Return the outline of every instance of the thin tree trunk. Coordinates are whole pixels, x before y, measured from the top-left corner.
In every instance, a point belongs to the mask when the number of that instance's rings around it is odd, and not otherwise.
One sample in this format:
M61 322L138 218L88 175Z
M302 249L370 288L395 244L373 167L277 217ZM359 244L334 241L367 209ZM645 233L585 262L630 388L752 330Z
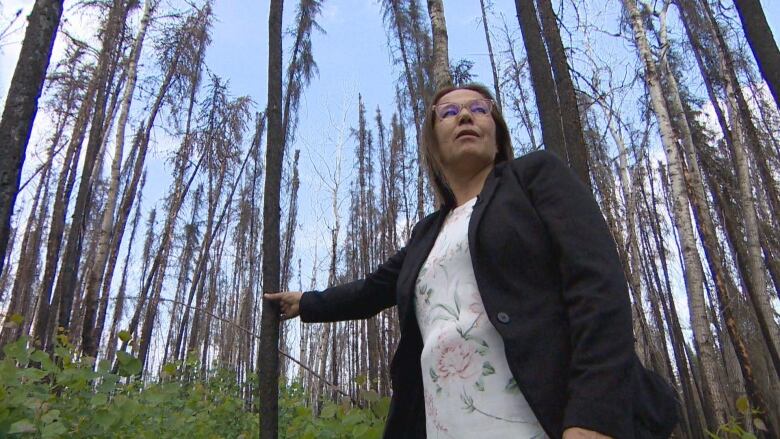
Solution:
M632 24L636 44L643 62L652 105L658 122L670 172L674 205L675 221L682 243L686 287L688 294L692 325L697 352L702 366L702 375L705 379L704 393L713 406L714 416L708 423L712 430L726 421L726 403L716 385L716 359L711 332L706 317L705 302L702 289L703 281L703 274L689 211L689 207L679 154L675 138L656 67L645 32L641 16L634 0L623 0Z
M685 345L685 340L679 320L673 295L668 263L666 255L667 251L663 238L660 217L657 209L653 175L649 160L646 160L651 202L643 189L642 193L644 202L651 218L650 224L654 240L664 277L663 288L658 288L665 293L661 296L667 323L670 328L670 338L672 342L673 351L685 398L684 404L694 439L704 439L704 427L696 411L701 406L697 405L696 389L689 366ZM655 281L660 285L660 279Z
M0 274L3 273L5 256L11 228L11 223L27 147L38 107L38 100L41 94L63 8L63 0L36 0L30 15L16 66L6 98L5 105L0 123L0 154L3 158L0 162Z
M118 328L123 316L124 310L125 295L131 253L141 215L141 205L143 189L146 182L146 175L145 172L141 179L137 196L136 209L131 225L131 230L126 255L124 261L120 283L115 300L114 309L111 325L109 331L109 336L104 358L110 362L114 361ZM100 336L102 332L102 324L99 331L96 326L96 335ZM105 315L106 310L101 307L101 312ZM99 318L97 322L101 323L105 318Z
M496 64L493 52L490 33L486 13L485 0L480 0L480 4L482 17L482 22L486 40L493 78L494 91L496 102L500 110L502 108L502 103L499 85L500 84L497 65Z
M409 101L411 107L415 129L417 149L417 211L418 221L424 217L424 182L422 160L421 133L425 108L424 89L423 84L419 84L412 78L413 68L420 73L423 68L419 62L415 65L409 53L412 48L407 47L405 33L407 28L403 23L411 19L408 17L404 17L399 0L387 0L384 7L389 11L392 28L395 32L398 40L407 88ZM399 98L399 107L402 102Z
M534 132L534 126L528 106L529 99L524 88L522 78L522 69L525 62L519 64L514 51L514 41L512 41L510 31L505 21L503 30L510 59L510 76L516 87L520 99L513 97L512 102L513 110L519 115L520 119L525 127L530 141L531 152L539 149Z
M665 57L662 61L662 70L667 86L666 96L671 116L676 123L677 133L687 160L687 169L683 170L689 195L691 200L697 228L702 239L706 258L710 267L718 299L719 308L723 315L723 319L738 359L748 394L755 407L765 410L766 404L753 375L752 362L743 338L737 325L731 304L738 293L735 285L729 274L721 252L714 222L710 214L710 208L707 204L696 152L689 124L675 78ZM661 15L660 45L668 44L666 33L666 6Z
M47 240L45 265L38 296L38 307L34 335L40 347L47 351L51 350L51 335L48 330L51 317L51 307L56 311L56 303L50 304L51 295L55 278L65 226L65 219L71 194L75 181L81 149L86 132L87 121L91 114L94 103L93 99L97 89L97 77L93 77L86 91L73 127L68 147L66 151L56 190Z
M656 344L656 338L650 334L644 311L641 291L640 266L640 260L636 222L636 205L628 170L628 151L623 140L622 135L615 122L615 118L605 104L603 107L607 115L608 127L615 143L618 147L619 178L625 205L626 226L628 245L628 255L624 262L627 266L628 278L634 304L634 319L638 322L642 332L635 335L644 334L644 343L650 357L653 369L660 371L662 367L659 357L660 348Z
M116 137L107 197L100 226L95 260L91 267L90 275L87 281L86 290L84 323L82 330L82 351L86 356L96 357L98 348L96 342L99 338L94 333L98 302L99 288L101 284L109 251L119 190L120 172L120 164L123 156L125 137L125 131L137 77L137 68L148 24L152 13L157 5L157 0L146 0L140 26L134 45L130 54L127 69L127 81L121 103L121 108L116 133Z
M534 4L532 0L515 0L518 17L529 64L536 103L538 108L544 146L548 150L554 152L567 163L570 163L564 134L560 116L561 112L556 89L547 52L542 37L541 30Z
M108 18L96 71L97 83L97 92L95 108L93 114L80 182L68 236L62 257L59 274L53 295L53 303L58 304L58 316L56 326L70 330L72 304L74 299L79 264L81 257L85 226L91 207L89 201L92 200L94 183L93 176L97 156L103 142L105 116L108 96L106 92L111 68L111 59L117 45L128 10L125 0L114 0ZM50 327L48 332L53 333L55 327Z
M744 281L756 313L761 331L772 359L776 373L780 378L780 329L774 319L774 311L767 294L765 270L761 245L759 239L759 227L756 204L751 182L750 168L747 155L747 147L760 148L759 143L748 108L735 74L732 59L719 27L710 9L706 0L703 4L711 23L720 57L720 66L726 74L724 80L728 99L726 108L730 110L733 129L731 133L730 151L734 162L739 192L738 202L742 211L745 238L747 243L748 259L740 262L747 265L749 275ZM766 188L773 188L774 180L764 164L763 180ZM770 202L776 209L780 207L772 201L775 197L770 195ZM760 169L763 164L758 163Z
M566 54L560 34L557 17L553 9L551 0L537 0L542 24L544 38L549 52L554 81L560 106L560 116L569 163L584 184L590 188L591 184L587 146L584 139L578 104Z
M271 0L269 10L269 45L267 114L268 122L268 136L266 156L266 172L263 213L263 262L262 267L264 291L274 292L279 290L280 272L279 250L280 236L280 189L284 147L284 137L281 114L282 104L282 28L283 0ZM279 306L272 302L264 302L262 309L259 352L258 359L258 385L261 390L259 397L260 419L260 437L264 439L276 438L278 434L279 320Z
M9 343L17 340L23 333L24 323L29 323L33 316L28 313L31 297L32 285L40 260L40 243L49 201L49 186L50 166L44 169L35 194L20 248L20 256L10 298L3 325L0 329L0 358L4 355L1 348ZM20 323L15 321L19 316L25 320Z

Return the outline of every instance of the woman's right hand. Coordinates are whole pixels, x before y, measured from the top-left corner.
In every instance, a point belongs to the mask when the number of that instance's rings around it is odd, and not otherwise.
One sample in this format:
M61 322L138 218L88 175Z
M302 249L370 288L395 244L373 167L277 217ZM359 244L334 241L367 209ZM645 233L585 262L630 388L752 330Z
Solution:
M280 311L280 315L281 319L286 320L299 316L300 312L299 305L301 297L304 293L296 291L285 291L287 292L269 293L264 293L263 298L278 304Z

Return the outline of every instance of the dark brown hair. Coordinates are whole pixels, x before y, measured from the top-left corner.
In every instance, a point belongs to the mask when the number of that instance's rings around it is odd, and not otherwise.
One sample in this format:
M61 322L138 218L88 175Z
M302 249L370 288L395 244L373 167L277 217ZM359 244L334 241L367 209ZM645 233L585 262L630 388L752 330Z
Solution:
M436 194L437 201L443 206L451 207L455 205L455 197L446 180L438 154L439 147L434 128L437 117L434 110L433 105L437 104L440 98L451 91L462 89L474 91L489 99L494 100L492 94L488 88L480 84L472 83L464 85L444 87L437 91L432 101L432 105L427 109L425 121L422 130L422 145L423 155L429 178ZM507 125L497 105L493 104L491 114L496 127L496 141L498 149L495 159L494 164L512 160L514 155L511 143L511 136Z

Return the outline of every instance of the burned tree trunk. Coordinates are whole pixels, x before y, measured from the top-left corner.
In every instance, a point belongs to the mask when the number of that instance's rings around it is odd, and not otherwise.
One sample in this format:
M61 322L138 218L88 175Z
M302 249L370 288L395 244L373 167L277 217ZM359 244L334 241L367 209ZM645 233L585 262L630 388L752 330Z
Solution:
M282 24L283 0L271 0L269 14L268 96L266 113L268 122L268 137L266 156L266 176L264 193L263 220L263 260L262 267L264 291L278 291L280 282L280 190L284 148L284 136L282 120ZM260 345L258 353L258 364L260 423L260 437L269 439L278 437L278 395L279 359L278 355L279 331L279 306L271 302L264 302L262 307Z
M760 0L733 0L738 12L744 32L755 58L760 71L766 82L774 98L776 104L780 109L780 54L774 37L763 10Z
M5 106L0 124L0 154L3 158L0 162L0 275L3 271L3 265L10 233L11 220L19 186L22 168L43 85L63 7L63 0L37 0L28 19L28 24L19 57L5 102Z

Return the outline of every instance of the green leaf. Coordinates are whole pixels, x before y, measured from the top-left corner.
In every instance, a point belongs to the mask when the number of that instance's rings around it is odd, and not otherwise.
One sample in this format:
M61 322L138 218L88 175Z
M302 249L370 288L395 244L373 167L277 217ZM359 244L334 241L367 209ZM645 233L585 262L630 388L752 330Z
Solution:
M59 371L59 369L46 352L37 350L30 355L31 360L40 364L41 368L47 372L51 373L55 373Z
M371 406L373 412L375 416L381 420L383 420L387 417L389 410L390 402L390 398L386 397L382 397L381 399Z
M119 351L117 354L117 359L120 366L118 372L120 376L127 377L136 375L140 373L142 369L142 365L140 360L129 354L123 351Z
M26 345L27 343L27 337L21 337L20 339L12 343L7 344L3 349L6 356L19 362L19 363L26 364L28 361L29 352Z
M495 370L491 364L487 361L483 362L482 376L487 376L495 373Z
M366 375L359 375L354 378L354 382L359 386L362 386L366 384L367 380L367 379Z
M36 428L28 419L23 419L11 424L8 434L15 434L34 433L38 430Z
M369 402L375 402L379 400L379 395L376 391L370 390L366 390L368 391L363 391L361 394L363 399L364 399Z
M747 415L748 414L750 409L749 404L748 398L746 396L742 396L737 399L736 403L736 407L739 412L743 415Z
M124 330L117 332L117 336L122 342L127 343L131 338L131 333L125 330Z
M329 419L334 417L336 413L337 408L335 405L331 405L329 404L323 408L320 414L320 417L325 419Z
M177 372L177 367L175 363L168 363L163 366L162 371L162 372L168 376L175 376Z
M90 403L92 407L98 407L106 405L106 404L108 400L106 395L101 393L95 395L91 398Z
M352 426L360 423L365 420L365 415L357 410L353 410L343 418L342 423L345 425Z
M352 436L358 438L356 437L360 437L366 433L367 433L370 427L368 425L364 424L360 424L356 426L355 426L352 431Z
M46 377L48 373L42 370L34 368L26 368L19 371L18 375L27 379L32 382L37 382L41 380Z
M753 418L753 424L756 429L761 431L768 432L767 426L761 418L757 417Z
M67 430L65 426L61 422L57 421L47 425L42 429L41 436L43 439L54 438L59 438L66 434Z
M169 396L163 393L155 393L157 392L145 391L146 395L145 402L152 406L158 406L164 403Z
M103 430L109 430L118 418L117 415L117 411L108 411L104 409L100 410L96 410L91 417L91 422L103 428Z
M60 418L60 411L55 409L51 410L46 413L41 417L41 421L45 424L49 424L56 421Z

